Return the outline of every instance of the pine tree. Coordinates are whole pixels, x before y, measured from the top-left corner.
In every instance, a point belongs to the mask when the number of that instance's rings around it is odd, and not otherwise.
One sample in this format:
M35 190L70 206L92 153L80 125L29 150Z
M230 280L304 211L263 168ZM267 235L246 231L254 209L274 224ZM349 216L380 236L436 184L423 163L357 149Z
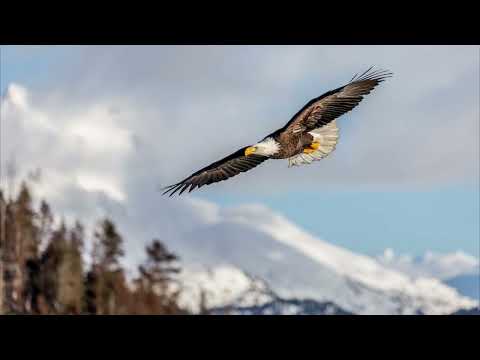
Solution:
M170 276L171 274L178 273L179 269L172 263L178 260L177 256L169 251L167 249L158 239L154 239L151 244L146 246L145 250L147 255L147 259L145 263L139 267L140 273L153 285L158 285L164 287L167 285L168 281L172 280Z
M5 292L4 279L4 265L5 231L5 227L6 205L6 201L4 197L2 189L0 189L0 314L5 314L5 303L4 296Z
M73 246L81 253L83 252L84 244L85 240L85 231L84 227L81 222L77 220L74 225L73 229L70 232L70 240Z
M63 313L78 314L82 311L82 299L84 291L83 274L82 250L83 244L83 226L77 221L75 227L69 231L69 237L68 237L58 270L58 301Z
M95 237L99 244L100 256L100 265L106 270L111 271L119 269L119 259L124 256L123 243L123 239L118 232L114 223L109 219L104 219L100 223L96 232L95 233Z
M53 232L49 242L41 258L42 290L42 294L48 307L50 313L57 313L61 312L61 305L59 301L59 274L61 265L67 249L67 230L63 220L59 228Z
M170 286L174 281L172 275L179 272L179 268L173 264L178 260L178 257L167 249L159 240L155 239L145 248L147 256L145 263L139 266L140 279L137 283L138 294L143 298L144 312L156 314L161 314L180 313L177 303L177 293L173 292Z
M42 293L41 266L39 259L28 259L25 265L25 269L26 273L24 289L24 298L25 306L24 311L35 314L41 314L40 297Z
M96 309L98 314L113 314L117 312L119 303L117 297L116 290L123 287L122 280L124 283L124 274L119 261L124 254L123 245L123 238L118 232L114 223L109 219L104 219L99 224L95 233L94 256L93 263L96 280Z
M99 272L94 268L90 269L85 276L84 285L84 299L83 308L85 313L93 315L93 314L97 314L98 310L98 304L97 306L98 301L97 297L98 287L98 276Z
M20 290L21 288L21 284L19 280L21 269L17 260L17 226L15 218L15 204L11 201L6 201L3 211L2 228L2 258L0 259L2 263L3 293L3 300L2 305L4 313L18 313L22 311Z
M35 298L37 291L35 281L36 272L39 267L39 230L35 223L36 215L32 207L32 199L30 190L26 183L22 181L20 191L15 201L15 226L16 260L19 268L17 273L18 287L17 293L19 294L18 302L21 309L28 312L32 311L31 306L35 306Z
M39 233L35 223L35 213L32 207L32 199L30 191L26 183L22 182L20 191L16 201L16 221L18 225L17 233L19 240L19 259L22 265L28 260L38 258L39 240Z
M147 259L139 268L140 276L134 280L135 290L131 287L119 260L124 256L123 239L111 219L104 219L98 223L94 236L91 267L84 276L83 256L85 236L84 226L78 220L70 230L63 220L58 228L54 227L54 216L47 202L42 201L38 211L33 210L31 193L26 183L22 183L18 196L13 199L6 200L0 188L0 313L67 314L87 313L92 314L170 314L184 313L177 305L177 294L171 291L172 275L180 270L175 264L178 259L176 255L172 253L158 240L154 240L146 248Z
M102 271L100 266L101 258L101 246L98 238L95 238L90 256L91 260L91 264L90 268L87 273L84 280L84 311L88 314L98 314L100 307L99 301L100 283L99 279Z
M39 212L37 218L38 227L39 235L39 246L41 247L43 243L47 241L50 237L52 233L53 221L53 215L50 208L49 204L44 200L42 200L40 206Z

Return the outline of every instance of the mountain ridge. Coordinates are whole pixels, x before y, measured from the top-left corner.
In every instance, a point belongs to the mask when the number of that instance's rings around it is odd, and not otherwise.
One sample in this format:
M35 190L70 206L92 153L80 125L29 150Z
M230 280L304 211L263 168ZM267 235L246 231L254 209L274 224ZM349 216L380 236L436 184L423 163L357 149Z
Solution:
M211 221L195 228L175 244L186 261L192 263L203 263L207 266L215 266L221 264L229 264L261 278L282 298L314 299L320 302L330 301L349 312L361 314L449 314L459 309L472 307L476 305L474 301L462 296L455 290L432 278L412 278L398 271L386 268L374 259L330 244L313 236L302 230L282 216L261 205L247 205L229 209L216 209Z

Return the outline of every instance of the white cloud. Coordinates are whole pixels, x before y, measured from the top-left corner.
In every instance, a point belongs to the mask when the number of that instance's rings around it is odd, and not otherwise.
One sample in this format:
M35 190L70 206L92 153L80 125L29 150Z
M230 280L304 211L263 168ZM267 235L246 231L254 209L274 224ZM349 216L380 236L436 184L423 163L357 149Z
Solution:
M142 161L155 167L163 185L175 182L193 172L280 127L308 100L349 80L352 75L372 64L392 70L395 74L370 95L355 110L339 120L341 141L332 156L316 164L298 169L287 169L285 162L266 163L253 171L215 186L218 191L281 191L290 189L292 183L303 186L394 187L429 187L439 185L478 183L479 167L478 48L470 46L273 46L207 46L184 46L134 47L82 47L80 60L67 67L67 75L53 80L55 85L50 94L38 95L38 101L52 111L58 112L57 103L65 104L69 114L80 114L85 121L80 124L74 120L78 131L98 150L108 145L128 149L133 133L141 146L150 149L142 153ZM115 116L88 113L85 109L114 109ZM127 132L111 133L108 118ZM201 191L210 193L212 187L205 187ZM272 176L276 179L274 187L271 182Z
M117 123L115 117L106 110L107 106L94 104L73 116L69 116L68 112L50 111L31 102L32 94L24 87L18 84L11 84L2 100L1 117L2 121L1 144L2 157L0 166L5 170L8 162L14 160L17 173L17 180L27 178L28 173L36 169L41 169L40 183L37 188L41 196L52 198L63 197L66 187L78 185L88 191L103 191L116 200L124 200L125 196L120 181L125 176L123 164L133 150L133 142L129 131ZM7 180L2 178L2 183Z
M126 196L119 188L115 183L115 179L102 178L95 174L79 174L77 177L77 184L83 189L90 192L94 191L104 192L113 199L119 201L124 201Z
M13 83L14 84L10 84L7 93L7 95L9 98L11 105L15 106L16 108L20 110L24 110L27 108L27 104L28 98L27 90L21 86L17 84ZM8 103L4 105L9 107Z
M389 268L401 271L411 276L418 277L424 276L437 278L441 280L446 280L459 275L472 274L479 274L479 259L460 250L455 252L442 254L433 252L428 252L420 257L416 257L406 254L395 254L392 249L386 249L382 255L378 256L378 261Z
M104 107L100 106L80 114L77 118L72 118L67 124L65 128L66 135L72 137L72 142L78 147L87 147L86 151L90 151L96 154L107 152L113 154L120 152L127 152L131 150L133 145L130 133L128 130L120 128L109 110Z
M37 187L39 194L57 202L70 211L77 206L90 217L98 207L130 215L138 213L138 222L155 221L154 212L144 213L143 208L154 208L159 201L165 208L182 208L179 218L191 216L195 212L186 200L160 198L158 188L180 180L194 171L283 125L293 113L309 99L350 79L352 74L374 63L393 71L395 75L369 96L360 106L339 122L341 129L340 145L330 157L310 166L288 169L286 161L272 161L231 179L199 190L202 194L238 192L274 192L342 186L357 189L365 185L381 190L385 187L428 186L478 182L478 52L476 47L415 47L280 46L174 47L155 47L88 47L82 47L78 61L62 65L63 72L52 78L48 88L34 92L19 84L11 84L2 102L1 169L5 175L6 162L15 157L21 180L31 170L42 169L42 180ZM218 215L206 209L203 217L214 219ZM123 201L126 210L117 210Z

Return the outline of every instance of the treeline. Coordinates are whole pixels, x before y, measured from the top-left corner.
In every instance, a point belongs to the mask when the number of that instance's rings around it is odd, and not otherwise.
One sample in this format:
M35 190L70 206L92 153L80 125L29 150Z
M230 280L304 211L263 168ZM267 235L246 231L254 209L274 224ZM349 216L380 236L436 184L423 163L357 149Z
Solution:
M178 257L172 253L158 240L154 239L145 249L145 260L138 268L138 275L132 279L127 279L125 268L121 267L120 259L125 255L123 246L124 240L113 221L107 218L99 220L92 236L93 244L90 254L85 254L86 235L84 227L79 220L69 228L64 221L55 226L52 210L47 201L42 201L38 209L34 209L31 192L27 184L23 182L18 193L10 198L6 198L0 188L0 314L182 314L187 313L178 306L178 291L172 290L174 284L173 274L179 272Z

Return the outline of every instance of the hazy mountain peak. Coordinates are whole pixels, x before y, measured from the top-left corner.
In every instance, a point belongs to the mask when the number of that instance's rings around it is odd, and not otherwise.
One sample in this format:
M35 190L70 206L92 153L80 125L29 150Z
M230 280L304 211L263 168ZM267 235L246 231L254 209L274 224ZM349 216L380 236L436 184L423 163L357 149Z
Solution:
M460 295L453 289L443 284L439 280L425 277L413 278L399 271L386 267L373 258L355 253L317 238L297 226L279 214L262 205L252 204L218 210L216 221L200 225L177 242L185 260L209 265L228 264L235 266L263 279L282 297L312 298L321 301L331 301L348 311L355 313L450 313L458 309L476 306L474 301Z

